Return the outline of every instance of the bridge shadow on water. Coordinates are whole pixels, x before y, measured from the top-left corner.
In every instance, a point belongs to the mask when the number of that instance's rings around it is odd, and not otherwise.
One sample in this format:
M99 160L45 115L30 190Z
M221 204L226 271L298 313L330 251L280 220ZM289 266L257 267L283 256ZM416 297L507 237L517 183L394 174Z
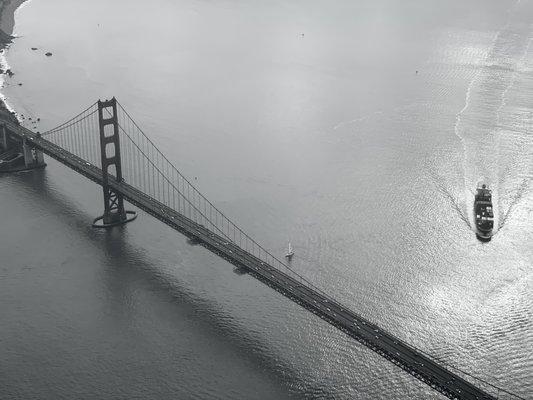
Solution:
M17 174L17 181L24 185L26 190L35 194L41 200L41 205L70 226L74 223L77 232L82 232L85 238L103 250L107 258L117 274L113 275L111 283L119 288L132 280L131 276L132 272L146 284L155 290L150 290L150 295L159 297L161 301L176 308L180 314L185 314L200 324L189 324L189 329L198 329L201 335L211 334L213 340L221 342L221 346L228 347L248 364L255 366L258 373L267 376L271 383L287 394L287 398L296 399L309 398L310 395L327 398L332 398L339 394L321 382L313 382L313 379L305 379L305 373L297 372L273 350L269 352L269 344L260 338L260 333L243 330L242 325L228 323L228 316L219 305L197 295L179 283L179 276L170 276L162 270L156 261L149 258L138 248L128 241L127 226L121 226L106 230L96 230L91 225L93 216L78 208L67 196L61 197L48 185L46 170L35 170L30 172ZM129 276L125 278L121 271L128 271ZM152 218L147 215L141 215L145 218ZM234 268L231 264L227 268ZM176 234L177 238L182 235Z

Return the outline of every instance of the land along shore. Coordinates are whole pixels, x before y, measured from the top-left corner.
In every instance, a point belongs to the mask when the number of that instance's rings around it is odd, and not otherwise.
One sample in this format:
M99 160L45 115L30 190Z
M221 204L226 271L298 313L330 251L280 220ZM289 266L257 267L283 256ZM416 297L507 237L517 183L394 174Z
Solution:
M10 44L13 38L12 35L14 27L15 21L14 15L17 8L27 0L0 0L0 49L3 50ZM0 98L0 109L3 115L9 114L13 119L13 122L17 121L13 114L9 111L4 102ZM4 75L7 72L2 70Z
M7 35L9 38L13 31L15 21L14 20L14 14L17 8L27 0L0 0L0 28L2 36Z

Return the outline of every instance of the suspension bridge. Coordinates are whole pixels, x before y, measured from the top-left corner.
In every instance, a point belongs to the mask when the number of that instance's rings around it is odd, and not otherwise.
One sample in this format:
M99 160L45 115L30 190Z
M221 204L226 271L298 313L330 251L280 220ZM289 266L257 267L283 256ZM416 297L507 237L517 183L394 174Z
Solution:
M448 364L407 343L336 301L331 297L259 244L229 219L194 187L173 165L145 134L115 98L96 102L67 122L41 135L21 126L8 113L0 112L0 171L13 171L43 167L45 154L103 187L104 214L94 219L93 226L107 228L134 220L137 212L125 209L125 200L218 255L319 317L450 399L524 399L510 392Z

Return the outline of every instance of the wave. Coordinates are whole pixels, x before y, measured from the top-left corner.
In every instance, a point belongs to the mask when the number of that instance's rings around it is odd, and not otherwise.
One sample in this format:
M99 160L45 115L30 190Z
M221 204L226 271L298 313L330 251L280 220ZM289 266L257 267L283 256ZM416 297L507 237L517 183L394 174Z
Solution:
M454 131L460 142L462 149L463 189L464 199L455 199L448 192L444 193L450 200L468 226L472 229L474 219L473 208L466 205L472 204L474 195L472 190L480 180L487 181L493 191L493 201L496 219L495 223L496 231L501 228L528 188L527 180L517 183L516 177L522 168L526 168L529 160L527 152L523 151L525 146L509 143L513 140L520 142L527 133L527 117L516 110L521 104L515 104L509 96L509 92L523 92L528 90L527 86L515 84L528 69L523 67L531 46L531 27L526 24L512 21L513 14L519 1L510 10L507 25L500 31L496 33L484 61L468 85L463 108L457 113ZM510 130L514 132L514 136L505 133ZM512 193L510 201L508 193Z

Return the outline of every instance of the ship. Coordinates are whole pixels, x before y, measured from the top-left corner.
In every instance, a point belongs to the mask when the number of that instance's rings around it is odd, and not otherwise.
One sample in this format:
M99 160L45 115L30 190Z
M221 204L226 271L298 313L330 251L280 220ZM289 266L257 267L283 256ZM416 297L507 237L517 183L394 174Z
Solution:
M478 239L482 241L488 241L491 239L494 222L494 216L492 204L492 198L491 191L485 183L480 186L478 186L474 202L474 209L476 233Z

